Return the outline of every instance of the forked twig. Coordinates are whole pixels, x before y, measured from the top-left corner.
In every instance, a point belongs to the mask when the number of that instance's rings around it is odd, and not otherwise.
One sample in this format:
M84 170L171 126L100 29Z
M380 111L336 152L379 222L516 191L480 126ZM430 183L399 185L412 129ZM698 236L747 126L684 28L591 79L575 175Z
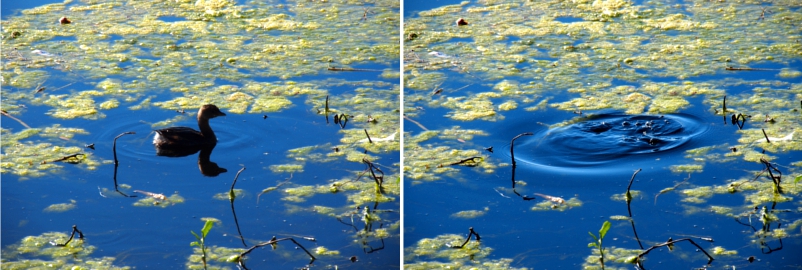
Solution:
M469 241L471 237L471 236L475 236L477 242L480 242L480 238L479 234L474 231L473 227L470 227L469 230L470 231L469 234L466 239L464 243L458 246L450 246L448 247L459 249L464 247Z
M678 242L685 241L689 241L701 251L709 258L707 265L710 265L714 259L714 258L707 253L702 247L695 243L692 239L688 238L682 238L684 239L670 240L666 242L659 244L653 246L647 249L642 252L637 256L636 265L641 269L646 270L642 263L642 257L646 255L654 249L664 246L668 246L671 248L673 244Z

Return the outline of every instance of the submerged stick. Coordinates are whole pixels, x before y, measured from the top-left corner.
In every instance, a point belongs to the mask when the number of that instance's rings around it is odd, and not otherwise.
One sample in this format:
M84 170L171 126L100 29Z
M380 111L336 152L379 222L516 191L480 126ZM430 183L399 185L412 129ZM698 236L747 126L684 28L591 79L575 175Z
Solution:
M403 118L415 124L425 131L429 131L429 129L428 129L424 126L418 122L412 119L405 115L403 115Z
M750 67L744 68L726 67L725 69L729 71L777 71L778 69L757 68L748 68Z
M723 98L722 108L722 112L724 121L725 126L726 124L726 114L727 116L726 109L726 94Z
M31 127L19 119L11 115L7 112L5 110L1 110L0 113L1 114L10 118L18 122L25 127L29 129L31 128Z
M451 248L460 249L464 247L470 240L471 236L475 236L477 242L480 242L480 238L479 234L474 231L473 227L470 227L469 230L470 231L469 234L466 239L464 243L458 246L450 246Z
M348 68L344 68L328 67L327 70L332 71L360 71L377 72L381 72L384 70L370 69L362 69Z
M670 240L666 242L659 244L653 246L646 250L642 252L637 256L636 265L641 269L646 270L642 263L642 257L646 255L654 249L664 246L669 246L669 248L672 248L674 243L684 241L688 241L695 246L706 255L709 259L707 265L710 265L714 259L714 258L707 253L702 247L695 243L692 239L688 238L682 238L684 239Z

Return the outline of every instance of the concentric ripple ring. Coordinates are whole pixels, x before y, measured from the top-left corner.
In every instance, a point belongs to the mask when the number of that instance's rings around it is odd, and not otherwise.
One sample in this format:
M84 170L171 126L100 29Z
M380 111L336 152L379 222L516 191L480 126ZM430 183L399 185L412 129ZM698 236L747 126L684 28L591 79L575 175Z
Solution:
M623 160L638 159L643 160L647 156L665 154L681 148L690 142L695 137L707 131L708 127L699 118L686 114L650 115L600 114L590 116L578 122L565 126L550 129L519 139L520 143L516 142L516 159L522 162L554 168L576 168L600 166Z

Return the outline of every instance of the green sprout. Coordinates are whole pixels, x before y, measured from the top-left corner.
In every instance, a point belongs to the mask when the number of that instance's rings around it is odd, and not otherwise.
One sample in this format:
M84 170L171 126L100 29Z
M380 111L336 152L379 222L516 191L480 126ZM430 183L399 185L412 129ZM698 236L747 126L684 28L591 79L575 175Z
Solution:
M598 248L600 255L599 260L603 270L604 268L604 256L602 244L602 241L604 237L612 224L608 221L605 221L599 231L599 237L595 236L592 232L587 232L589 233L592 238L593 236L594 242L588 243L588 247L594 247Z
M212 228L214 221L212 220L207 220L204 226L201 231L201 236L200 236L193 231L190 232L195 236L195 238L199 241L192 242L191 241L190 246L197 246L201 248L203 256L202 255L201 259L204 265L205 270L207 266L207 262L206 258L207 258L206 252L205 239L209 232Z

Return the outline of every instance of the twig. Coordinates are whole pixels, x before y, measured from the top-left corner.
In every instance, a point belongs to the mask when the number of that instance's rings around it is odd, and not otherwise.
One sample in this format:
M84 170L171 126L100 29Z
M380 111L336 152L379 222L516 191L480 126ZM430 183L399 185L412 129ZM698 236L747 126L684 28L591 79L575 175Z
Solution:
M765 138L766 138L767 143L771 143L768 136L767 135L764 129L761 129Z
M632 198L630 190L633 183L636 175L643 169L640 168L634 172L629 182L625 196L626 198L627 208L630 219L630 221L633 231L633 233L636 238L641 249L643 249L643 246L638 236L632 215L631 208L631 202Z
M369 143L373 143L370 136L369 135L366 129L363 129L366 135L369 142Z
M261 247L269 245L273 246L274 249L277 243L283 241L290 240L307 253L311 258L309 265L311 265L316 259L308 250L291 237L278 239L274 238L269 241L257 244L253 246L239 255L237 259L239 266L246 270L249 269L245 266L243 258L248 254L254 250Z
M527 133L522 133L516 136L511 140L510 147L510 151L512 163L512 173L511 177L512 183L512 188L513 192L524 200L526 201L536 199L533 197L529 197L525 195L522 195L515 190L515 173L517 165L515 160L514 157L514 141L518 138L524 136L530 136L534 134L530 132L525 132Z
M326 119L328 125L329 123L329 117L328 119L329 108L328 103L329 99L329 95L326 95L325 105L324 112ZM336 124L337 120L335 117L335 122Z
M701 251L709 258L707 265L710 265L714 259L714 258L707 253L702 247L695 243L692 239L688 238L682 238L684 239L670 240L666 242L659 244L653 246L646 250L642 252L637 256L636 265L641 269L646 270L642 263L642 257L648 254L652 250L664 246L669 246L675 243L683 241L689 241Z
M84 236L82 232L79 230L78 230L76 225L73 225L72 228L73 229L71 234L68 240L63 244L55 244L51 242L51 244L53 244L57 246L67 246L67 244L73 240L75 234L77 231L79 235L79 239L83 240Z
M780 185L781 181L782 173L767 160L763 157L761 157L760 160L766 167L764 171L768 172L770 177L774 183L776 188L777 193L782 194L783 192ZM772 170L778 173L779 174L778 176L774 176Z
M480 238L479 234L474 231L473 227L470 227L469 230L470 231L464 243L458 246L451 246L449 247L459 249L464 247L469 241L471 237L471 236L475 236L477 242L480 242Z
M476 157L472 157L455 162L448 164L445 165L441 164L437 166L439 167L452 166L457 165L461 165L471 167L477 166L484 159L480 156L474 156Z
M371 161L366 158L363 158L362 162L368 165L368 169L370 172L374 180L378 186L381 194L385 194L385 192L382 185L383 184L383 180L384 174L382 170L374 165ZM377 176L374 171L378 171L381 175Z
M19 119L11 115L6 111L5 110L1 110L0 112L1 114L10 118L18 122L25 127L29 129L31 128L31 127Z
M657 198L658 196L664 193L675 190L677 187L686 182L690 179L691 175L690 173L689 173L687 178L670 188L666 188L660 191L659 193L655 195L654 199L654 203L656 206Z
M125 132L120 134L114 138L113 143L113 151L114 163L116 167L118 165L118 161L116 153L116 143L117 139L125 135L131 134L135 134L136 133L132 131L130 132Z
M236 174L231 186L229 194L229 199L233 201L235 197L231 196L234 194L234 188L239 176L241 172L245 170L246 168L243 166L244 167L239 170L238 170L237 174Z
M76 153L78 154L74 154L62 157L54 160L48 161L42 161L41 164L44 164L58 162L64 161L70 163L78 163L81 161L79 160L75 161L71 161L69 160L75 158L76 160L78 156L86 156L86 154L80 153Z

